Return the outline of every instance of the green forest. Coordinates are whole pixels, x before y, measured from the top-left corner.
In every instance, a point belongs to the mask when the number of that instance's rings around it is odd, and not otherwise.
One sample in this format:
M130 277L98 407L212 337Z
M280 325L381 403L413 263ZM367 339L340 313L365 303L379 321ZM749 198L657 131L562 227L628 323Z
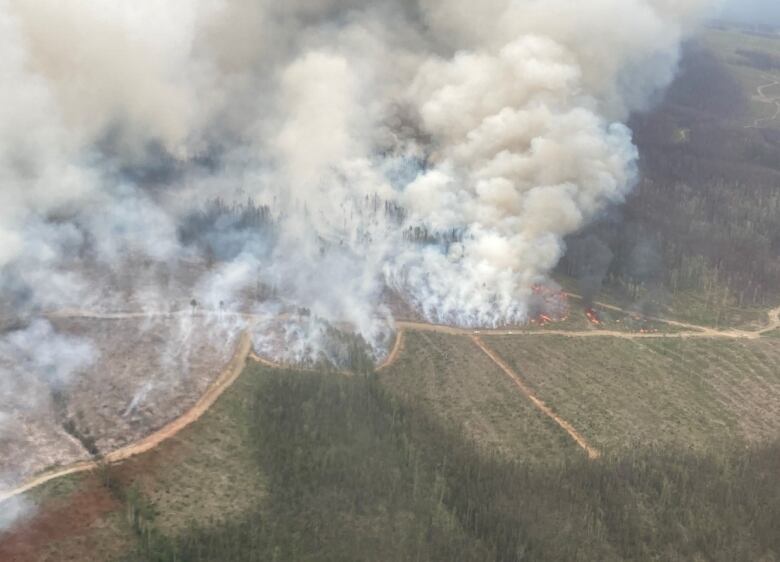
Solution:
M238 518L189 525L176 536L166 536L155 524L155 513L135 487L126 488L106 469L105 484L126 504L126 515L137 536L137 548L124 561L279 561L438 560L445 561L678 560L776 560L780 558L780 495L775 476L780 469L780 443L755 449L706 454L689 451L640 447L591 462L583 456L544 464L512 462L479 450L455 428L444 427L413 401L403 401L384 386L380 375L369 373L350 376L274 370L254 365L243 375L258 378L248 402L246 422L251 430L254 460L269 480L269 494Z

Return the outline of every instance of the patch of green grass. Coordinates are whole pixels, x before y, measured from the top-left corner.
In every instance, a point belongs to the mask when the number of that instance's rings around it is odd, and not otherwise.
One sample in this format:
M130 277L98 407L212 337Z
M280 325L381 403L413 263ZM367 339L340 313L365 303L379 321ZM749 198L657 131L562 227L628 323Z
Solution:
M776 527L780 506L775 477L780 466L780 446L720 453L654 448L626 451L591 462L582 455L567 462L548 464L519 463L481 453L467 440L413 405L395 401L372 376L347 378L314 373L268 372L265 385L256 396L253 420L258 457L269 480L269 496L258 509L226 522L205 526L197 525L173 540L158 533L154 527L145 527L140 548L126 560L250 562L255 561L422 561L471 562L667 560L677 562L692 560L772 560L780 545Z
M55 479L35 488L27 493L27 498L39 505L60 498L66 497L79 488L88 476L88 474L82 473L77 473Z

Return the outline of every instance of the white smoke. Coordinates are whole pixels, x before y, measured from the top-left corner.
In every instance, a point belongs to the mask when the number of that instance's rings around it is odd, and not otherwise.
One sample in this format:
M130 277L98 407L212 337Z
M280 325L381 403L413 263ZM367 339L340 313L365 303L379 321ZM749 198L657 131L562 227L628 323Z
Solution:
M192 298L204 310L275 312L290 323L268 322L255 327L258 345L282 359L310 358L327 353L323 326L348 326L380 355L392 330L392 317L381 296L390 287L429 320L467 325L495 325L525 321L532 286L543 281L564 252L563 240L626 195L635 182L637 152L624 123L631 112L647 107L672 80L681 43L710 6L708 0L406 0L401 2L226 0L116 3L105 0L0 0L0 308L6 315L32 317L47 309L83 308L163 310L186 308ZM225 216L201 228L197 211L217 196L229 205L250 200L268 206L267 227L252 230ZM181 234L188 223L193 226L189 241ZM258 302L259 287L273 296Z
M0 509L0 535L28 517L34 512L34 506L31 501L23 497L13 497L2 502L2 509ZM0 480L0 486L2 486L2 480Z

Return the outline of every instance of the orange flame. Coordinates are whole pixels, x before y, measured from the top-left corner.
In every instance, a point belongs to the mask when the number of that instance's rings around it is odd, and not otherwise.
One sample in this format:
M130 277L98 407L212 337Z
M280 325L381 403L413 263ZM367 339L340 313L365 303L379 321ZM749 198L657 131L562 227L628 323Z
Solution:
M592 324L597 325L601 325L601 321L599 317L597 312L591 308L585 309L585 314L588 319Z

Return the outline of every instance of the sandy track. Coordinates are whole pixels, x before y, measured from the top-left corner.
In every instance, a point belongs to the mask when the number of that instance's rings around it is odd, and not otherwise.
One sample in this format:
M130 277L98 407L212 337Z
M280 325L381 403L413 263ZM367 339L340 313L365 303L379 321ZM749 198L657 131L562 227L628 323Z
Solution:
M585 437L581 434L567 421L555 413L553 409L544 402L503 359L499 357L497 353L487 346L479 336L473 335L470 337L480 349L505 373L520 390L523 395L531 401L533 405L545 415L551 419L567 433L576 443L580 447L585 451L590 459L596 459L601 456L600 452L588 443Z
M757 333L762 335L775 330L780 329L780 306L779 308L774 309L769 312L769 324L764 328Z
M772 116L756 119L752 125L748 125L744 128L749 128L762 129L764 123L769 123L776 120L780 117L780 96L771 97L766 94L765 90L776 86L780 86L780 81L776 78L768 76L764 76L767 80L772 79L771 83L765 84L757 88L757 95L752 98L761 103L775 106L775 112Z
M647 334L601 330L580 331L504 329L474 330L420 322L400 321L396 323L397 331L394 346L383 363L377 367L377 371L386 369L393 365L402 353L405 331L424 331L471 337L481 350L509 376L527 398L541 411L567 432L592 460L601 456L571 424L559 416L525 384L520 376L516 373L491 349L481 340L480 335L503 336L537 336L554 335L568 337L613 337L625 339L694 338L757 339L767 333L780 328L780 307L769 311L769 325L758 331L731 330L723 331L701 326L657 318L648 319L691 330L672 334L654 333ZM117 463L153 449L199 419L235 381L243 370L248 358L273 368L284 367L258 355L251 349L251 335L247 330L242 336L234 356L217 379L193 407L183 415L140 441L107 454L102 462ZM48 313L49 318L66 318L123 319L166 317L188 315L206 316L210 315L233 316L248 319L258 319L257 315L219 311L137 312L121 312L107 313L79 310L64 310ZM20 487L0 494L0 503L31 490L54 479L77 473L93 470L99 466L98 461L90 460L40 474ZM612 305L595 303L602 307L624 313L628 311Z
M608 337L626 339L688 339L695 338L752 339L759 339L764 332L733 331L720 331L715 329L700 327L697 331L670 333L648 333L626 332L596 329L584 331L541 329L534 330L516 329L489 329L485 330L469 329L413 322L397 322L398 327L413 331L425 331L456 335L523 336L558 336L584 338Z
M378 371L384 370L392 366L398 359L403 349L405 333L403 327L397 325L397 331L393 347L388 355L385 359L376 369Z

